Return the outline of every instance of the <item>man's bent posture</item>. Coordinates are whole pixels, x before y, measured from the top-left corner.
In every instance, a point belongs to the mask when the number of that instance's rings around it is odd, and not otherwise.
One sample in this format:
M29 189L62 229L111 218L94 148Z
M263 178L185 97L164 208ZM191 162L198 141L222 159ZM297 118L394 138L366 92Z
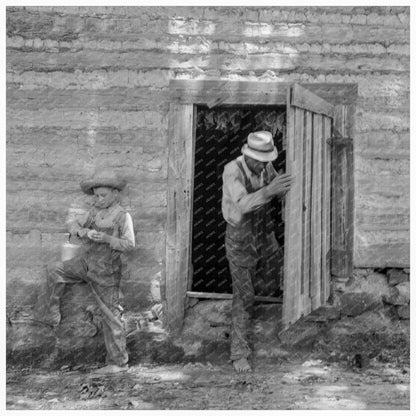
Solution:
M275 197L282 197L288 191L293 179L289 174L277 174L271 162L277 158L277 151L270 132L262 131L249 134L247 142L242 149L243 155L225 165L223 176L222 210L225 221L227 222L225 240L226 255L229 262L233 291L231 345L231 359L237 372L251 371L251 367L247 359L251 352L247 339L249 320L252 314L255 293L265 295L272 293L279 289L279 275L283 259L274 232L274 222L271 216L270 202Z

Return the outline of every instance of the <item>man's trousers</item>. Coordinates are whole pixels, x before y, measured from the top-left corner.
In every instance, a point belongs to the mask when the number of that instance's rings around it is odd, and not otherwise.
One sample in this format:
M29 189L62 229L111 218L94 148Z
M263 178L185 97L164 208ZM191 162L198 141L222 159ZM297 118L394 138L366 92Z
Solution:
M283 259L273 231L265 235L255 235L245 230L239 230L227 224L225 243L226 253L229 263L232 280L233 293L232 310L231 351L231 360L237 360L241 358L247 358L251 352L248 339L250 320L253 314L254 299L255 295L269 296L280 288L281 272Z

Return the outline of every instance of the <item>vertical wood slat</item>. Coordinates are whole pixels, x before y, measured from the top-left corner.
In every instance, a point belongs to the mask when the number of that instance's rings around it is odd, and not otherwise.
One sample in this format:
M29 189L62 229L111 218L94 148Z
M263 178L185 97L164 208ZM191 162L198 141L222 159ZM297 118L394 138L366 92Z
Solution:
M333 207L331 214L331 239L332 243L331 252L331 275L335 277L339 277L343 275L342 270L342 259L343 255L342 251L343 243L343 231L340 220L341 204L341 197L342 189L340 188L342 167L340 163L340 148L334 143L332 143L331 151L332 155L333 165L331 184L332 205ZM334 136L345 137L344 112L343 106L337 106L335 110L334 119Z
M310 285L311 245L311 234L310 230L311 220L311 187L312 183L311 166L311 162L312 118L312 113L309 111L304 111L304 118L303 151L303 206L302 221L303 225L302 240L303 247L302 254L302 275L304 292L303 295L304 306L303 304L304 313L307 314L311 311Z
M169 115L168 184L168 204L166 242L167 249L166 270L166 284L167 316L169 329L174 333L180 330L183 322L186 294L188 269L189 265L190 241L191 232L190 227L191 222L193 166L194 150L194 109L192 104L183 105L171 103Z
M284 282L283 320L283 327L286 328L300 317L302 308L301 285L301 257L300 255L302 247L301 243L302 225L300 220L302 213L301 208L302 198L301 194L302 190L302 165L303 161L301 140L296 140L298 127L297 120L304 110L291 108L289 96L287 111L287 151L286 160L287 166L286 171L295 177L294 182L286 197L285 214L285 221Z
M297 282L297 289L298 293L297 300L293 303L296 303L296 320L304 313L305 299L302 282L302 241L303 237L302 222L301 220L303 211L303 206L302 202L303 198L303 174L304 170L303 161L303 147L304 125L304 118L305 110L299 108L295 108L295 119L294 124L295 128L294 132L295 142L296 172L295 176L298 183L296 198L296 216L297 222L296 226L297 230L296 253L297 253L295 261L295 274ZM293 217L291 221L295 221Z
M197 110L195 105L193 108L188 108L189 113L192 113L191 130L192 134L186 136L184 143L184 149L185 159L187 166L186 170L187 172L185 187L184 191L187 199L186 202L186 208L188 211L189 223L188 221L187 232L183 237L183 244L185 244L187 248L187 256L183 258L184 263L187 259L187 264L182 266L187 268L181 275L187 277L186 290L191 290L193 283L193 274L192 251L193 214L194 188L195 166L195 151Z
M313 116L313 132L312 161L312 203L311 218L312 248L311 271L312 276L311 283L311 306L313 310L320 306L321 293L321 283L322 275L321 260L322 243L321 239L322 231L322 152L322 134L323 116L315 114Z
M330 218L331 208L330 197L331 155L330 145L326 141L331 137L332 131L332 119L324 116L323 135L322 146L323 152L322 156L323 162L323 186L322 219L323 228L322 241L322 272L323 278L321 284L321 303L323 304L328 300L330 293Z
M331 242L331 273L334 278L340 282L346 282L352 273L353 255L353 220L354 210L353 203L354 193L353 170L353 144L352 140L343 140L338 142L336 139L332 142L332 161L333 165L332 174L332 183ZM340 105L335 108L334 127L334 137L352 138L354 133L353 130L353 118L354 110L353 106L346 106Z
M345 267L345 273L348 278L352 276L353 270L354 237L354 197L355 193L354 184L354 157L353 153L354 151L352 138L355 136L354 124L355 106L353 105L345 105L345 117L344 121L345 127L345 135L351 139L348 141L346 149L346 169L344 173L344 176L348 191L345 218L347 234L346 241L346 249L347 257Z
M303 200L304 178L304 146L303 142L304 136L304 115L305 111L295 107L294 122L294 128L295 148L297 153L296 168L296 180L299 180L298 193L297 198L299 198L298 204L299 204L300 215L299 219L303 217ZM300 256L299 290L302 297L301 303L303 308L304 283L303 278L303 265L302 256ZM301 221L299 245L301 254L303 251L303 247L304 243L303 238L305 231L303 221Z

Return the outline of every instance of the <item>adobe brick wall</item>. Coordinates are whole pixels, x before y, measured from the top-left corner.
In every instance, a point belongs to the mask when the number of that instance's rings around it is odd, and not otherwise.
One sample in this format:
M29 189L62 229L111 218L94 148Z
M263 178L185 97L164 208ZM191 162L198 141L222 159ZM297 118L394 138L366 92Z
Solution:
M151 287L163 287L165 272L165 225L166 221L168 85L170 79L216 79L297 82L357 83L359 96L356 112L355 151L355 267L409 267L409 107L410 13L407 7L50 7L7 7L7 270L8 310L31 307L43 262L58 255L60 244L66 240L65 223L68 208L89 202L80 193L78 182L97 167L106 165L123 172L130 181L123 200L134 218L138 248L129 257L129 268L125 276L127 306L135 311L150 307L155 301L151 295Z

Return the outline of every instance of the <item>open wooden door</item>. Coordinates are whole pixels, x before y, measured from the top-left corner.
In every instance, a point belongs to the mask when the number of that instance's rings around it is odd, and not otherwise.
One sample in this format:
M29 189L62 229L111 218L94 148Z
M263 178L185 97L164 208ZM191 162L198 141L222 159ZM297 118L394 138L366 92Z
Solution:
M334 106L308 90L297 84L288 89L287 108L287 172L295 176L295 181L286 198L285 213L285 268L284 279L283 324L284 329L298 320L302 315L306 315L324 304L329 297L330 269L330 228L331 150L327 140L331 137L334 114Z

